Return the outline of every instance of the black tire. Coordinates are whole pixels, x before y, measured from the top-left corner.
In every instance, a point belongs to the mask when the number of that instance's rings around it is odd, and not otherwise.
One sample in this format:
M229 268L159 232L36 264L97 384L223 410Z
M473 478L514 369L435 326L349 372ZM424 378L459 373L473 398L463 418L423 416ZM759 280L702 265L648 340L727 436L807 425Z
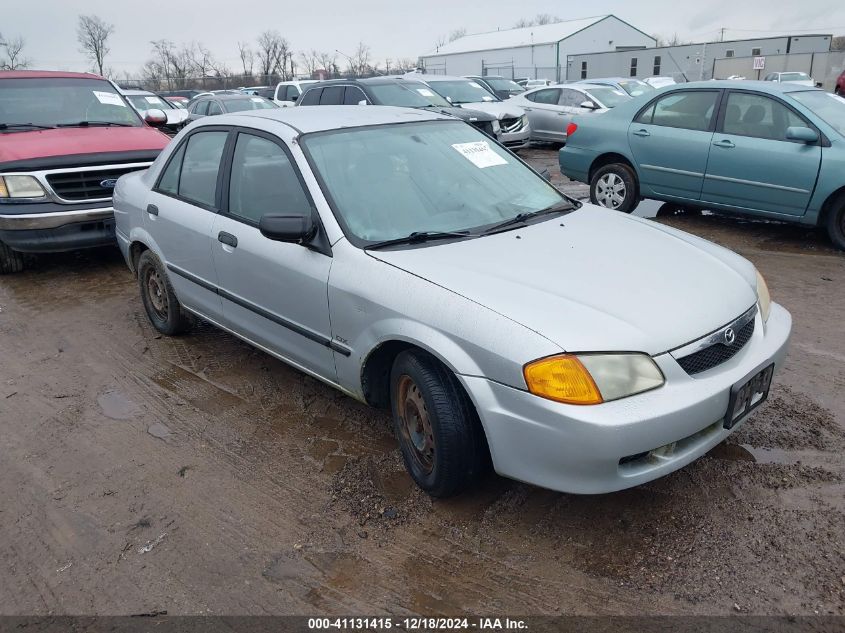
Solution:
M9 274L21 272L24 268L24 256L20 253L11 249L5 244L0 241L0 274Z
M142 252L137 265L139 286L142 302L148 317L154 327L163 334L172 336L186 332L194 325L194 318L182 308L173 290L163 266L160 261L150 250Z
M841 250L845 250L845 194L841 194L832 202L832 206L826 217L826 227L830 240L837 249Z
M469 487L489 469L490 459L485 436L473 404L454 375L436 359L427 353L411 350L400 353L394 362L390 378L390 396L395 430L406 468L418 486L431 496L441 498L456 495Z
M590 182L590 199L592 203L607 208L627 213L632 212L637 206L639 202L637 177L634 171L629 165L622 163L612 163L599 168L593 175Z
M701 209L671 202L665 202L658 210L655 217L693 216L701 216Z

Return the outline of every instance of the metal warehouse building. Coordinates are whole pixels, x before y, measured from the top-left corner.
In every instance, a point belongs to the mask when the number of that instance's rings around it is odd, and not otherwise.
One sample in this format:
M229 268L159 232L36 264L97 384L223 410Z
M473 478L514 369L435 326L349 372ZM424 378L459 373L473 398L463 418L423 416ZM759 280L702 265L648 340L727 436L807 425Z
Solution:
M595 51L570 54L561 80L574 80L614 76L643 78L656 75L671 76L678 81L693 81L726 78L731 75L742 75L749 79L759 79L769 72L792 70L806 72L820 81L824 80L828 70L821 67L828 63L827 56L831 43L831 35L786 35L777 37L668 46L635 51Z
M421 60L426 72L435 74L466 75L480 74L513 77L543 78L558 81L566 79L567 61L574 55L588 51L622 51L656 46L654 38L613 15L600 16L551 24L469 35L442 46L435 52L422 56Z

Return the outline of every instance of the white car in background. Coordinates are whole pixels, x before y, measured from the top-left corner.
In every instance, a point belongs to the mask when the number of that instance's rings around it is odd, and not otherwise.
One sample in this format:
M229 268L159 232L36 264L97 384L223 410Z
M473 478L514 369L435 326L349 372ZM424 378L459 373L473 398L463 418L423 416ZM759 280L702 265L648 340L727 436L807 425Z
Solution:
M815 81L807 74L803 72L774 72L764 76L764 81L769 81L783 83L789 83L811 87L816 87Z
M625 92L607 85L569 84L534 89L514 97L508 101L519 105L525 110L529 119L532 141L566 142L568 127L575 115L581 116L604 113L615 106L628 101L632 98Z
M167 123L159 128L173 137L188 122L189 114L187 110L176 106L166 99L148 91L142 90L122 90L121 92L133 108L143 118L148 110L161 110L167 118Z
M297 101L304 91L307 86L318 83L318 80L293 80L291 81L284 81L277 84L272 100L278 105L282 107L290 107L295 106Z

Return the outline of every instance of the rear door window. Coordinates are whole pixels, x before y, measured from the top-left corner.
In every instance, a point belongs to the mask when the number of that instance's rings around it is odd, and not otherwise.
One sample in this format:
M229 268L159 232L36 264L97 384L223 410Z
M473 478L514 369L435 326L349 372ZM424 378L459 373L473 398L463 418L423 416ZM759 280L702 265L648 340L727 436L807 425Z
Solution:
M199 132L190 136L186 145L178 187L178 196L207 207L215 207L218 175L221 159L228 134L226 131L215 130L206 132Z
M545 89L534 93L532 100L536 103L557 105L560 98L560 89Z
M341 105L343 101L344 86L331 86L323 89L323 90L319 103L321 105Z
M213 102L209 102L207 115L208 114L209 116L214 115L218 115L223 113L223 110L219 103L215 101L211 101Z
M312 88L314 89L307 90L302 97L300 105L317 105L320 103L320 99L322 91L322 89L318 88Z
M660 126L685 129L705 131L709 129L715 112L719 96L719 91L680 91L663 96L643 112L636 120L640 123L649 123Z
M343 104L346 105L358 105L362 101L367 101L367 97L358 87L352 86L347 86L345 92Z

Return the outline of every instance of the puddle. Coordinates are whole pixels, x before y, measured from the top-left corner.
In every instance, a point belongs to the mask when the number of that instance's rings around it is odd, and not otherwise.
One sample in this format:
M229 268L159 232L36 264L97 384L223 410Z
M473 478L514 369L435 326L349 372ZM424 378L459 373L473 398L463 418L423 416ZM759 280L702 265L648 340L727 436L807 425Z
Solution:
M97 401L101 408L104 415L115 420L127 420L132 418L137 415L140 411L137 405L122 394L118 392L107 392L98 396Z
M154 437L164 440L168 439L172 435L171 431L168 427L160 423L156 423L148 427L147 432Z
M172 364L151 377L152 381L162 388L177 395L198 409L207 413L218 415L222 412L236 407L243 404L243 400L222 387L207 380L177 365Z

